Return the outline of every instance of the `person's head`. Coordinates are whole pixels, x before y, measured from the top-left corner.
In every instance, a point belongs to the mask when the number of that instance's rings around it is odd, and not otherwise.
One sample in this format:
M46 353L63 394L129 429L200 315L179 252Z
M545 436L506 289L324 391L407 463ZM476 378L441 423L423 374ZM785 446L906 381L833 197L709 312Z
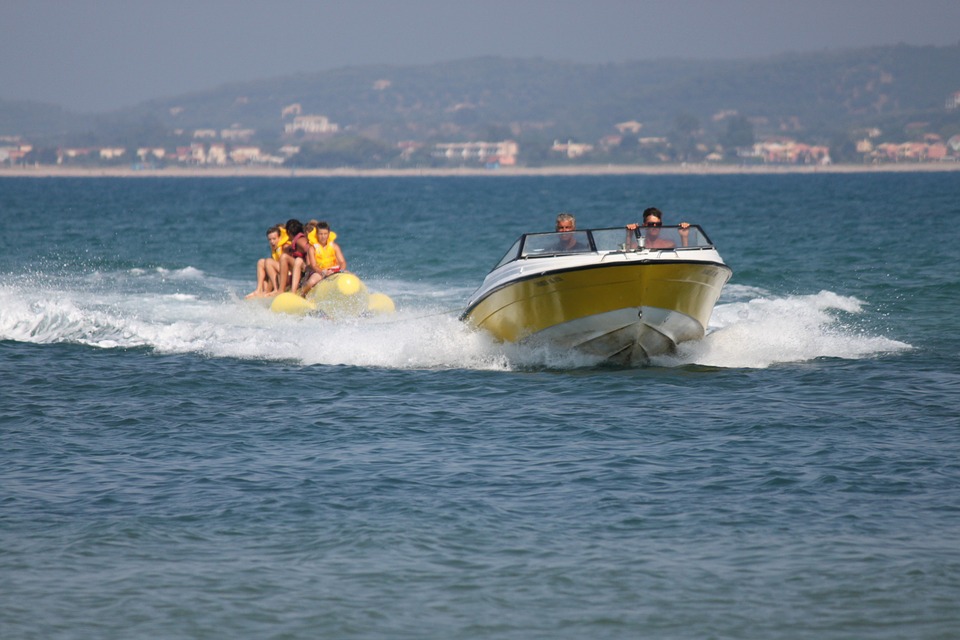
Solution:
M292 241L294 237L298 235L303 232L303 228L302 224L299 220L295 219L290 219L284 224L288 234Z
M279 225L268 228L266 235L271 248L275 248L278 246L281 235Z
M643 215L643 226L646 227L657 228L662 226L662 219L663 215L659 209L651 207L644 210Z
M565 232L574 231L576 228L576 221L574 215L569 213L564 212L559 214L556 219L556 232Z
M318 242L322 245L326 246L330 233L330 229L329 224L325 221L319 221L316 225Z
M308 235L317 228L317 221L312 220L306 224L303 228L303 232Z

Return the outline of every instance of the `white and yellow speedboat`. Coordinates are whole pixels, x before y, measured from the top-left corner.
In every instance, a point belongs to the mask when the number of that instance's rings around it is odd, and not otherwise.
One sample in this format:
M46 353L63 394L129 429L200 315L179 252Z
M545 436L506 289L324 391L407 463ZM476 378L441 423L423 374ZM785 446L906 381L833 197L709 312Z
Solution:
M679 342L703 338L714 306L732 272L700 227L693 225L683 232L679 227L639 228L640 234L623 228L582 230L570 232L526 234L520 237L485 279L480 288L470 298L461 319L492 334L497 340L573 349L618 362L645 362L649 357L671 352Z

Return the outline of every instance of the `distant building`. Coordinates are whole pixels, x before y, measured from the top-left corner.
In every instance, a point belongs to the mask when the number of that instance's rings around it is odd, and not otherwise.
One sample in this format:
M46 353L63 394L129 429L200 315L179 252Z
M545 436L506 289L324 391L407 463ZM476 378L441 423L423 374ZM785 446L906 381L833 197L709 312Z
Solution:
M339 125L331 122L326 116L318 115L296 116L294 121L285 125L284 132L290 134L298 132L302 132L308 134L323 134L334 133L339 130Z
M593 151L594 149L594 145L582 143L573 143L571 140L565 143L561 143L556 140L550 150L564 154L570 159L575 159Z
M213 129L198 129L193 131L192 135L194 139L205 139L209 138L214 139L217 137L217 131Z
M18 138L8 136L3 138L6 141L16 143L8 146L0 146L0 163L6 163L15 164L23 161L24 157L33 150L33 145L20 142Z
M165 149L159 148L142 147L137 149L137 155L141 162L146 162L152 159L162 159L165 157L166 153Z
M65 162L88 157L93 153L94 149L88 148L62 148L57 150L57 164L62 164Z
M620 134L638 134L643 127L643 124L637 121L633 120L616 124L615 127Z
M215 143L210 145L207 155L206 162L208 164L223 165L227 164L227 157L226 145L222 143Z
M612 149L621 145L623 141L623 135L609 135L602 137L599 141L601 148L608 151Z
M260 162L262 156L260 148L253 146L241 146L239 147L235 147L230 151L229 156L230 160L235 164L248 164Z
M947 110L952 110L960 108L960 90L950 95L946 100L945 106Z
M715 122L720 122L728 118L735 117L739 114L737 110L726 110L722 110L713 114L710 119Z
M220 135L221 139L226 140L243 141L247 141L255 135L256 131L252 129L229 128L221 130Z
M829 153L829 147L820 145L809 145L797 142L787 137L755 143L750 151L737 153L741 157L752 157L762 159L764 163L775 164L809 164L826 165L832 162Z
M300 103L293 103L282 108L281 115L281 119L291 115L297 116L302 114L302 108Z
M178 160L188 164L201 165L206 163L207 157L204 145L199 143L193 143L188 147L178 147Z
M511 140L497 142L474 142L440 143L434 145L432 153L433 157L442 158L447 160L472 161L488 164L497 164L503 166L515 166L519 149L518 144Z
M113 159L118 158L124 156L126 152L126 148L112 147L99 148L99 157L103 159Z

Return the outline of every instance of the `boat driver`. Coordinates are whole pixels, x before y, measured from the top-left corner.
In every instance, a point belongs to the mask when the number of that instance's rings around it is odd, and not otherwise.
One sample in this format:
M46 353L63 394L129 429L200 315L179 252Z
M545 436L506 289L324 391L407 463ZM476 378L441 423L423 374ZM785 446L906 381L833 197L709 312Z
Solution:
M643 221L642 225L644 229L645 247L649 249L672 249L676 246L674 242L668 239L660 237L660 231L663 215L661 211L653 206L644 210L642 217ZM688 245L689 230L690 224L686 222L680 222L678 231L683 247ZM631 231L635 231L640 225L636 223L626 225L628 232L628 245L636 246L635 240L629 237Z

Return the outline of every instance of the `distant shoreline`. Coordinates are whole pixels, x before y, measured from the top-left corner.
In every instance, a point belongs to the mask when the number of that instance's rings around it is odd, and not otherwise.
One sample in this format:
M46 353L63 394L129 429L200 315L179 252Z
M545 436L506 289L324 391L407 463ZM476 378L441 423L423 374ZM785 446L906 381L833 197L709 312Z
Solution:
M799 165L754 165L750 166L691 164L657 165L588 165L536 167L511 167L495 169L473 168L371 169L340 168L334 169L300 169L260 167L170 167L159 169L136 169L129 167L66 167L60 166L0 167L0 178L19 177L54 178L62 177L79 178L209 178L252 177L287 178L325 177L454 177L475 176L492 177L626 175L762 175L931 172L947 172L960 171L960 162L942 163L900 163L875 165L839 164L823 166Z

